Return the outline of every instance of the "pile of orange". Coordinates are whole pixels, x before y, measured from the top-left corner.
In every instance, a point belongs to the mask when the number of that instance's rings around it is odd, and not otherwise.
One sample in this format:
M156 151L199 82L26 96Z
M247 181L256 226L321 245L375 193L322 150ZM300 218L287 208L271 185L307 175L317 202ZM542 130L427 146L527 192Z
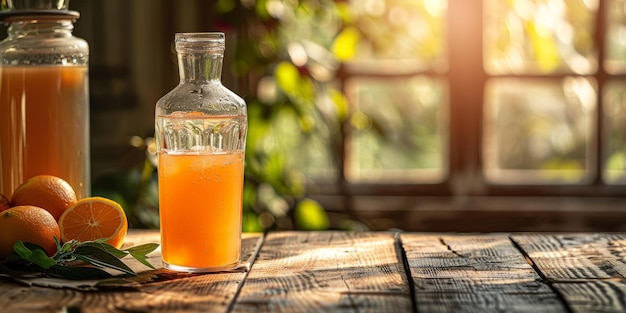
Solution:
M124 210L119 204L112 200L100 197L92 197L77 199L75 192L67 182L59 177L48 175L41 175L30 178L17 187L11 196L10 200L0 194L0 261L12 253L14 243L19 240L40 246L51 256L58 252L54 237L62 243L70 240L87 241L103 239L112 246L121 247L127 233L128 225Z

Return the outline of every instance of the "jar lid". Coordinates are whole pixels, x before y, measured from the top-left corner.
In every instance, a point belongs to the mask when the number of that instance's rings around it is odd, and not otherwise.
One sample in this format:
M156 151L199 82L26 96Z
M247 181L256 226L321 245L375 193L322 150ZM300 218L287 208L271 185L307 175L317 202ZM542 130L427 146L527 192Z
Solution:
M60 16L73 18L77 18L80 16L79 12L69 10L69 0L4 0L0 2L0 20L4 20L10 17L27 16Z

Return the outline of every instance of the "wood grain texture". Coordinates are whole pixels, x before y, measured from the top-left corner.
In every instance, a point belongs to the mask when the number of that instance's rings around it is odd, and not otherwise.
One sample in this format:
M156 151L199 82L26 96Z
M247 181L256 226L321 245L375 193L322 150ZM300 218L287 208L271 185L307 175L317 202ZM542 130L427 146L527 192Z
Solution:
M613 312L626 312L626 283L623 281L591 281L593 282L571 283L560 283L554 284L555 288L559 291L570 305L573 312L579 313L594 312L604 312L608 313Z
M583 281L589 279L624 279L626 275L626 235L616 233L605 233L579 234L535 234L513 235L512 239L528 256L543 276L549 281L556 282Z
M235 312L370 312L408 312L412 311L411 304L410 291L393 233L381 232L358 233L346 232L282 232L268 234L264 244L244 284L233 310Z
M415 290L415 299L418 312L567 312L566 308L548 285L541 281L540 277L526 261L522 253L518 251L506 235L440 235L408 233L401 235L402 246L405 252Z
M558 291L574 312L626 312L626 248L626 236L622 233L601 233L585 234L577 233L575 234L535 234L513 235L512 239L527 255L529 259L546 280L552 282L554 289Z

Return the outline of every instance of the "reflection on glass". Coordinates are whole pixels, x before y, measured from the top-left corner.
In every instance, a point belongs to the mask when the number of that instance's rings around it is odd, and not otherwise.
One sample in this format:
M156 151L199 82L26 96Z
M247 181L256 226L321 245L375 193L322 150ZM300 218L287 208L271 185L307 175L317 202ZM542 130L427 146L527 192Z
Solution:
M487 72L494 75L501 74L528 74L565 73L586 74L593 73L597 67L596 48L593 41L596 14L598 9L598 0L485 0L485 23L484 36L485 66Z
M490 80L486 87L486 104L484 118L483 140L485 144L484 157L485 176L489 182L534 184L583 183L590 179L593 160L590 156L590 151L594 145L593 139L594 119L596 108L596 85L590 79L569 77L561 80L497 79Z
M606 25L607 29L605 45L606 43L605 69L610 73L617 74L626 72L626 0L607 0L606 7L606 12L607 20Z
M446 69L445 56L445 51L446 32L445 28L448 4L448 0L351 0L350 5L355 16L355 25L360 31L362 37L358 44L354 58L348 63L348 67L353 71L365 70L392 73L426 70L442 71Z
M347 146L346 178L354 182L415 182L432 183L442 181L446 171L443 160L447 157L445 151L448 125L446 120L447 112L446 83L421 76L411 78L385 79L352 79L348 81L348 94L354 106L354 113L350 120L351 128Z
M626 184L626 87L626 81L611 81L605 86L604 101L604 119L606 127L605 130L605 149L606 153L605 162L603 166L603 178L606 183L617 184Z

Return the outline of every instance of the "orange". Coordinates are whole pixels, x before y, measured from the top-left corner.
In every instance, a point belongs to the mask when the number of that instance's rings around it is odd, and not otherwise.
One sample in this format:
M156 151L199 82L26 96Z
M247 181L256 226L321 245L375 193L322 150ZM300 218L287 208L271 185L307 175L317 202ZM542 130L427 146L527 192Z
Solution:
M12 195L11 202L11 206L28 205L33 205L43 208L52 214L57 222L63 212L77 201L75 192L68 182L58 177L49 175L39 175L28 179L18 186Z
M53 237L60 238L60 229L55 219L48 211L36 206L25 205L13 207L0 213L0 260L4 259L13 252L13 245L18 240L36 244L44 249L49 256L55 255L57 247Z
M11 206L9 201L4 195L0 194L0 212L2 212L9 209Z
M128 225L125 213L122 207L116 202L107 198L97 197L89 197L80 200L64 212L59 219L59 225L61 232L61 241L66 242L70 240L85 241L92 241L98 239L105 239L106 242L117 248L121 247L126 235L128 229Z

